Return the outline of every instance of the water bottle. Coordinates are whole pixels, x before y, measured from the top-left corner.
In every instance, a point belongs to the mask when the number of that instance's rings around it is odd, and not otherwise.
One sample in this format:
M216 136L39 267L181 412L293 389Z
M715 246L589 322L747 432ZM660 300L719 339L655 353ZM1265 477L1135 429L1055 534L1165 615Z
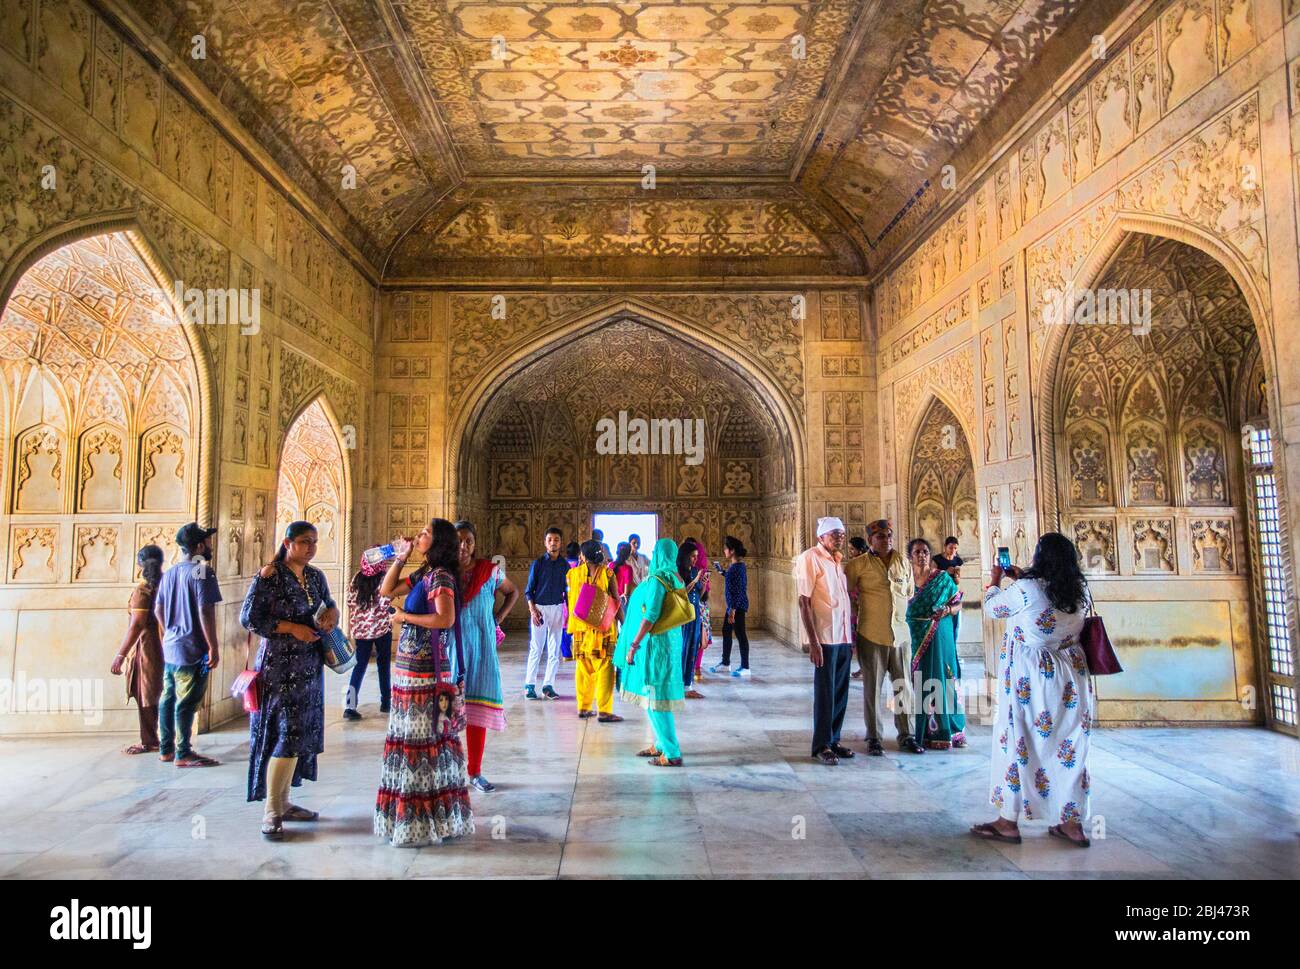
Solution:
M389 543L383 545L370 548L365 551L362 556L363 561L370 566L375 567L394 558L398 551L394 543Z

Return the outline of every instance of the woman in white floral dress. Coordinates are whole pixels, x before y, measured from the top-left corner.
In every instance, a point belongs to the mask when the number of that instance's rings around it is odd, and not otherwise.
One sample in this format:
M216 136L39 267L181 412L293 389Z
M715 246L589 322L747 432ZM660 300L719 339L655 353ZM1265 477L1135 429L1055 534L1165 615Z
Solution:
M1057 532L1041 536L1029 571L1006 570L1015 581L1004 590L999 587L1005 571L995 565L984 601L985 615L1006 622L999 658L999 708L993 735L989 798L1000 814L994 822L972 826L972 834L988 840L1021 843L1017 820L1045 818L1053 822L1048 833L1082 847L1090 846L1081 824L1089 815L1090 780L1087 769L1089 738L1093 723L1094 701L1084 651L1078 639L1091 602L1074 544Z

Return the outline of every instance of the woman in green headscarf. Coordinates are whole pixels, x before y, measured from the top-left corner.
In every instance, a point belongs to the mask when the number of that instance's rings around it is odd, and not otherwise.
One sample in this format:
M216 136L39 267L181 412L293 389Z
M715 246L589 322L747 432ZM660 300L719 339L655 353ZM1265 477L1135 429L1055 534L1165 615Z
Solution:
M683 679L681 626L656 635L650 631L663 610L668 590L684 588L676 569L677 545L671 538L661 538L654 547L652 560L647 578L636 586L627 607L626 616L616 647L614 662L620 674L622 700L645 708L657 742L637 755L651 758L650 763L656 766L681 766L682 759L675 728L674 711L685 708L685 691Z

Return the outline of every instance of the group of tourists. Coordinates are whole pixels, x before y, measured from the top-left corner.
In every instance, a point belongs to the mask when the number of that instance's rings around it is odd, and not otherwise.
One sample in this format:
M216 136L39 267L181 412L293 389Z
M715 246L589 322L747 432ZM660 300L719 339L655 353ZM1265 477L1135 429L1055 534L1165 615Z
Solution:
M646 557L635 534L612 555L598 530L579 545L551 527L522 593L493 561L477 555L477 533L472 522L434 519L411 540L397 540L387 561L364 557L345 594L357 656L344 701L344 719L360 719L357 698L371 655L377 660L382 712L388 715L373 830L396 847L431 844L474 831L470 794L496 790L482 773L487 732L506 729L499 651L501 624L523 596L529 612L530 644L523 688L527 700L559 700L555 681L561 658L574 663L577 717L618 724L613 696L645 709L654 740L637 754L658 768L683 765L676 720L687 699L704 699L695 686L709 634L710 573L722 575L725 610L722 657L709 673L749 677L747 557L742 541L726 536L722 562L712 563L701 540L660 538ZM794 560L802 643L814 667L812 757L830 767L856 755L841 739L854 655L863 681L867 755L883 757L881 685L891 683L898 748L912 754L966 747L957 646L960 564L954 538L941 559L922 538L897 551L890 521L871 522L857 553L845 556L846 529L831 516L817 523L817 543ZM1094 701L1078 633L1091 603L1072 542L1054 533L1042 536L1029 570L994 567L983 607L988 616L1008 622L999 656L1001 697L989 789L999 818L971 829L980 839L1019 842L1019 817L1056 819L1052 834L1086 847L1089 783L1086 765ZM274 559L253 577L239 621L260 643L254 660L259 701L251 714L247 799L265 802L261 833L272 841L285 837L284 822L314 822L318 813L291 803L290 789L315 778L324 735L323 635L332 634L341 617L323 572L312 566L318 531L309 521L289 523ZM186 559L163 572L163 550L147 545L137 555L143 578L130 599L131 623L112 666L139 707L141 741L126 752L153 752L179 767L217 766L191 745L194 716L219 657L214 609L222 597L211 567L215 531L190 522L175 537ZM739 665L731 669L732 638L739 644ZM393 623L402 629L393 651Z
M899 751L916 754L967 747L957 641L962 595L957 586L961 563L954 537L945 542L945 557L934 556L927 539L911 539L904 558L894 547L892 523L881 519L868 525L864 551L845 559L846 530L840 519L826 516L817 523L817 544L794 559L802 639L814 669L814 722L811 756L830 767L856 754L840 741L849 692L851 653L856 650L863 680L867 754L883 756L879 722L882 679L891 685ZM1048 833L1083 848L1090 845L1081 823L1088 816L1090 784L1087 763L1094 697L1080 634L1092 603L1073 542L1057 532L1041 536L1029 570L995 564L984 597L984 614L1007 623L999 654L999 709L991 758L990 801L1000 811L996 821L973 826L971 834L986 840L1020 843L1019 817L1055 820ZM1007 576L1014 580L1005 590L1000 586Z

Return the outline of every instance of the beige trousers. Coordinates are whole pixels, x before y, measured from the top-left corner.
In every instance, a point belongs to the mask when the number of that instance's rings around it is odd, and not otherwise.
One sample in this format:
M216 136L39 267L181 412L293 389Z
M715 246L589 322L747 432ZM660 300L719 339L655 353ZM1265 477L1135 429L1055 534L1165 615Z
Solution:
M914 700L906 647L879 644L869 641L859 634L856 638L856 651L863 675L862 680L864 692L864 719L868 739L880 739L879 717L882 679L888 676L895 699L895 711L894 720L899 742L912 735Z

